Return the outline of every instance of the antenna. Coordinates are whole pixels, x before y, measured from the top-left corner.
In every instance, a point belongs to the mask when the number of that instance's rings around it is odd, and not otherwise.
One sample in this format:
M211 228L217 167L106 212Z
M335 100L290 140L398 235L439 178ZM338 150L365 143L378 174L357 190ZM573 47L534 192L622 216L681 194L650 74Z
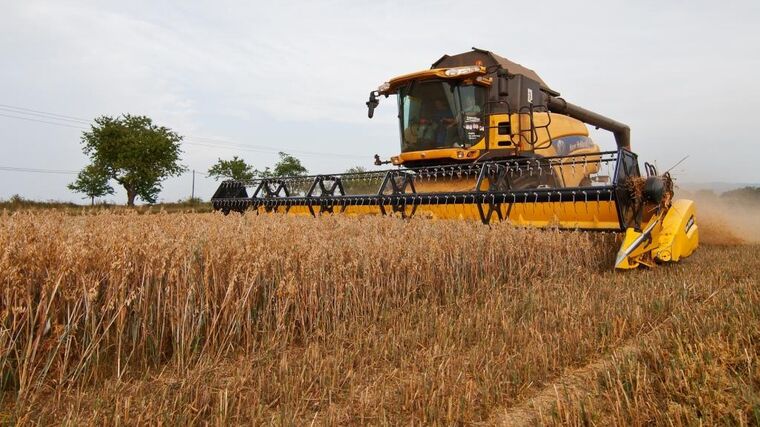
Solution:
M688 159L689 155L687 155L679 161L666 171L665 173L667 173L669 172L683 162L687 159Z

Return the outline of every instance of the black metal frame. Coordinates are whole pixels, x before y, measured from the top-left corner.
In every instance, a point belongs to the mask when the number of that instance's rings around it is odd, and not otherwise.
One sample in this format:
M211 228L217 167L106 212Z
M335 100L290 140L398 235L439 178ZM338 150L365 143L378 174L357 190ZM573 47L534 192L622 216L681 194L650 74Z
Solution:
M620 225L619 231L631 226L640 226L641 217L636 211L636 204L626 184L629 178L640 176L637 155L625 149L589 154L525 159L500 160L477 163L343 174L296 177L271 178L249 181L224 181L211 199L214 208L225 212L264 208L269 212L281 205L287 211L293 206L306 206L312 215L335 212L337 206L342 213L348 206L377 206L380 214L396 213L404 217L412 217L420 205L475 204L483 223L488 224L495 218L503 221L502 204L508 204L507 218L512 205L523 203L568 202L615 202ZM609 185L565 188L513 188L513 173L553 173L553 166L585 165L591 161L614 163L613 180ZM474 191L418 193L415 184L417 180L453 179L471 176L475 181ZM351 179L379 179L383 180L375 194L347 194L344 183ZM310 182L309 190L304 194L295 194L294 188ZM246 187L256 188L251 197L247 196ZM489 188L483 188L487 178Z
M307 193L306 198L315 199L319 201L319 214L325 213L334 213L334 206L335 208L334 197L345 196L345 192L340 175L318 175L315 179ZM316 216L314 209L314 204L309 204L308 207L312 216ZM346 205L341 205L341 212L345 211ZM319 190L319 195L315 195L315 190ZM330 183L329 186L325 186L326 181Z
M624 148L618 150L616 162L614 179L612 185L615 189L616 205L621 230L631 227L639 229L641 225L642 215L640 203L635 200L627 185L630 178L640 176L637 155Z
M377 195L382 197L387 196L399 196L409 194L417 194L416 188L414 184L414 175L404 170L391 170L386 173ZM409 205L405 202L403 203L390 203L391 208L393 213L399 213L403 217L411 217L416 212L417 204L412 204L409 212L406 210ZM386 206L383 202L379 204L380 211L383 215L387 215Z

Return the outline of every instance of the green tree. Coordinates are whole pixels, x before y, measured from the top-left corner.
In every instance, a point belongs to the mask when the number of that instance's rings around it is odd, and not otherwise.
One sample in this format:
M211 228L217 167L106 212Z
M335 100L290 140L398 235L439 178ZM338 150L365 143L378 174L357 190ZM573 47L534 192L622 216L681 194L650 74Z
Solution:
M178 176L187 169L180 164L180 143L183 137L165 127L155 125L149 117L126 114L116 118L104 116L95 119L95 125L91 125L91 130L83 132L82 139L84 153L90 156L93 167L103 170L108 179L113 179L126 189L127 195L127 204L133 207L136 196L149 203L154 203L161 188L161 182L171 176Z
M270 178L274 176L272 171L270 167L267 166L263 171L256 171L257 176L261 177L262 178Z
M86 166L78 175L76 181L67 186L70 190L84 194L91 199L91 205L94 205L94 201L96 197L101 197L107 194L113 194L114 190L109 183L109 178L107 174L103 169L92 164Z
M347 169L346 170L344 173L348 174L357 173L362 173L367 172L367 169L365 167L359 166L355 166Z
M301 164L300 160L284 152L279 152L280 160L276 163L272 172L272 176L302 176L307 174L308 170Z
M377 193L382 182L381 176L375 175L365 175L358 177L349 175L343 179L343 184L346 194L375 194ZM369 171L365 167L359 166L354 166L345 170L344 174L361 174Z
M219 159L217 163L212 166L208 171L208 175L216 180L224 178L238 180L252 180L257 174L257 172L252 165L247 164L244 160L234 156L232 160L225 160Z

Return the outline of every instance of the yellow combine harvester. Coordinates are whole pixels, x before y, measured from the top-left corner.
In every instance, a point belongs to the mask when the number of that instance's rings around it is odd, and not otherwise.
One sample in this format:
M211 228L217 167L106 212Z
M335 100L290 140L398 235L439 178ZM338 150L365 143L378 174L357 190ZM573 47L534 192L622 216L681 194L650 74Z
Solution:
M382 98L396 95L401 139L401 153L384 162L376 155L375 164L393 163L394 169L357 173L267 178L223 182L212 198L213 208L226 212L247 210L317 215L325 213L420 215L441 218L479 219L484 223L507 220L521 226L625 232L615 266L623 270L662 261L676 261L691 254L699 244L693 201L673 199L673 186L669 174L658 175L652 164L644 163L645 177L640 172L637 156L630 150L630 130L626 125L562 100L534 71L487 51L474 49L470 52L440 58L429 69L393 78L371 93L367 106L370 119ZM613 132L618 147L613 151L603 151L589 138L587 124Z

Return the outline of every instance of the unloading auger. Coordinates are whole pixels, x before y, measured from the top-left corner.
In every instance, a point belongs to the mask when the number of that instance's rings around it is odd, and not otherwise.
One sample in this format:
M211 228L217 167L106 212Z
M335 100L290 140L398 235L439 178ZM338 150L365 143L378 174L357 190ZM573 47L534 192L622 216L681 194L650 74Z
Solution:
M624 232L615 267L621 269L677 260L692 254L699 242L693 201L673 199L673 182L667 173L660 175L652 164L644 163L645 175L641 174L637 157L630 149L630 130L626 125L567 102L543 82L535 72L485 50L475 49L462 54L442 57L430 69L394 78L371 93L367 103L370 119L383 96L397 95L401 136L401 153L384 162L376 155L375 164L393 163L394 168L355 173L259 178L248 181L224 180L211 199L215 209L225 212L249 210L309 215L336 214L371 214L473 219L489 224L495 221L507 221L520 226ZM588 136L587 124L613 132L618 149L604 152Z

